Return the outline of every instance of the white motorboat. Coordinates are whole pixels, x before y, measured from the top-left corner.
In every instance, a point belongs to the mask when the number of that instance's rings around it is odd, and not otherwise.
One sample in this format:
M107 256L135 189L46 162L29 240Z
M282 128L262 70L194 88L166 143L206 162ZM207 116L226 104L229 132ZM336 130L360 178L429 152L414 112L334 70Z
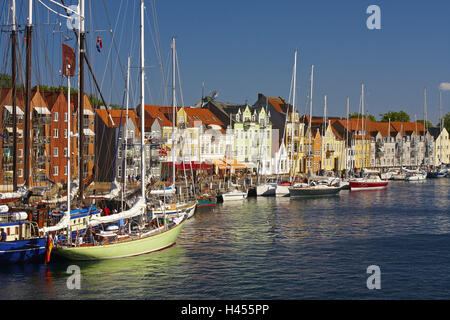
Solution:
M422 181L426 180L427 175L425 174L427 173L411 173L413 174L409 174L405 177L405 181Z
M221 196L223 200L223 202L234 201L239 200L243 200L247 199L248 194L246 193L248 192L244 192L237 189L235 189L231 191L223 194Z

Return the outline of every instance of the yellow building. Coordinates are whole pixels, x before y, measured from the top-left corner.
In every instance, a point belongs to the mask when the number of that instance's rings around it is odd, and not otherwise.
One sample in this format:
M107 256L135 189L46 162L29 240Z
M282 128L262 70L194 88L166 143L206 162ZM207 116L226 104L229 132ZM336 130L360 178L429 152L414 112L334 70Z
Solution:
M446 164L450 163L450 144L449 135L448 131L444 127L441 132L440 128L428 128L430 133L434 138L434 165Z
M345 145L344 141L337 131L331 126L331 121L327 122L325 133L322 137L321 158L322 169L329 171L340 171L345 169Z

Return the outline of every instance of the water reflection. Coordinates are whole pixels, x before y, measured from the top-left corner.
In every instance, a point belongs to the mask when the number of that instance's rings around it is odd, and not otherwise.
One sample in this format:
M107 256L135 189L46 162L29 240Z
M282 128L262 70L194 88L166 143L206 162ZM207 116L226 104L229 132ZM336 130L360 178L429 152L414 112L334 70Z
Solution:
M450 265L447 252L450 223L449 178L419 183L391 182L386 190L353 192L343 191L335 197L295 199L269 197L219 204L215 207L197 211L194 217L187 222L175 246L163 251L137 257L97 262L79 263L82 275L81 290L68 290L66 284L68 276L67 267L74 262L56 261L49 265L0 266L0 277L7 299L270 299L349 298L368 297L365 288L365 268L374 261L390 270L386 280L396 284L396 289L385 288L383 297L404 298L404 292L411 292L412 285L403 272L413 265L417 268L416 281L427 283L436 277L438 262L440 270L446 270ZM439 274L444 284L450 282L450 276ZM427 287L434 297L433 288Z

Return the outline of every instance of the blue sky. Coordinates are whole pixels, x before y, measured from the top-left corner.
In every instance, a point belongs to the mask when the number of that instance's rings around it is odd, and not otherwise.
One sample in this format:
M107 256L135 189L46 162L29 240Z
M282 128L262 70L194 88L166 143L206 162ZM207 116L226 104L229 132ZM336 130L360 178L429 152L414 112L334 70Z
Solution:
M349 0L343 1L321 0L258 1L246 0L210 1L155 0L162 60L167 69L171 36L176 37L184 104L193 104L200 99L202 82L205 82L206 91L218 90L218 100L237 103L256 102L258 92L288 99L295 49L299 50L297 77L297 107L304 110L309 83L311 64L315 64L313 107L314 115L323 115L323 95L327 95L329 116L345 116L346 97L350 96L351 112L358 112L361 83L366 85L366 109L378 118L380 113L402 109L417 119L423 119L423 89L427 86L428 102L428 118L435 124L439 116L439 94L438 87L441 82L450 82L450 3L446 1L379 1ZM86 0L88 13L86 25L90 32L88 36L89 53L106 98L114 103L121 103L125 84L119 63L126 69L126 57L131 53L134 68L139 65L139 1L92 1ZM40 67L34 80L56 84L62 81L55 66L49 71L42 53L47 52L48 60L60 64L61 34L71 35L63 27L47 26L36 26L35 36L46 41L46 50L39 43L33 49ZM148 87L152 94L146 94L146 103L161 104L165 102L160 92L163 85L157 63L154 43L155 35L151 1L145 0L147 13L146 32L146 58ZM381 30L369 30L366 26L366 8L374 3L381 8ZM45 9L39 4L39 21L63 21L52 15L49 20ZM443 112L449 112L450 92L443 92ZM96 36L102 37L103 47L101 54L95 51ZM110 22L114 31L115 43L111 50L112 39L108 32L96 31L110 28ZM137 69L132 70L132 81L135 88L138 75ZM25 21L23 11L18 21ZM0 47L5 48L4 34ZM71 5L77 1L65 1ZM6 20L2 12L2 24ZM132 97L138 97L135 89ZM103 3L107 5L107 15ZM93 87L90 81L87 88Z

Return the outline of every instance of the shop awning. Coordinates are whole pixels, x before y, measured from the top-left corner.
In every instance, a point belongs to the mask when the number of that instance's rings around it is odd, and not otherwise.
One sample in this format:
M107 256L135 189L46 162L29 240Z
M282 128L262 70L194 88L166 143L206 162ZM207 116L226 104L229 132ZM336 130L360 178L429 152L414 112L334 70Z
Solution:
M95 136L95 134L92 130L88 128L84 128L84 129L83 131L85 136Z
M19 115L24 115L24 113L17 105L16 107L16 114ZM12 106L5 106L6 110L8 110L8 112L12 114L13 112Z
M49 110L47 109L49 108L43 107L34 107L33 109L39 114L49 115L51 114Z
M236 170L247 169L247 167L245 164L241 163L240 163L235 159L221 159L219 160L213 160L213 164L221 170L228 169L232 168Z
M192 161L190 162L183 162L175 163L175 168L178 170L191 170L192 167L192 170L211 170L212 168L212 164L207 163L203 162L203 163ZM172 162L165 162L166 165L171 167L172 166Z

